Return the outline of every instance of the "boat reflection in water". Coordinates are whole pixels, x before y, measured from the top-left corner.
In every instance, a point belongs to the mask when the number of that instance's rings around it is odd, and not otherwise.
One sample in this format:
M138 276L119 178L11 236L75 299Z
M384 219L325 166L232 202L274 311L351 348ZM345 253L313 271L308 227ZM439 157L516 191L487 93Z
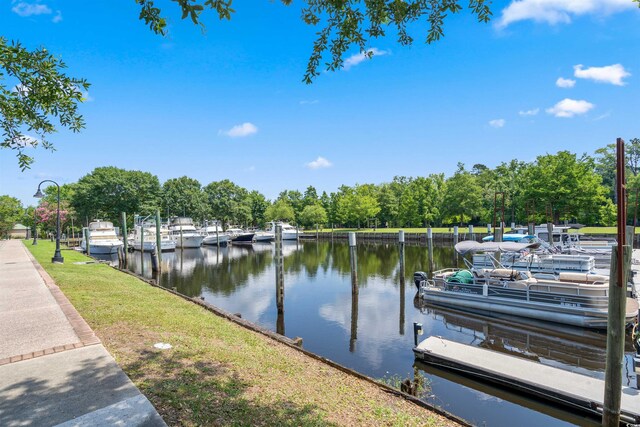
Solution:
M484 316L441 307L422 302L416 298L414 302L417 308L434 319L443 323L447 329L451 329L469 338L468 344L510 355L535 361L539 363L598 378L604 379L606 348L606 334L586 329L530 320L524 322L519 318L503 316L498 318ZM627 339L625 343L625 351L629 353L634 352L631 340ZM633 375L629 374L627 379L628 383L632 383Z

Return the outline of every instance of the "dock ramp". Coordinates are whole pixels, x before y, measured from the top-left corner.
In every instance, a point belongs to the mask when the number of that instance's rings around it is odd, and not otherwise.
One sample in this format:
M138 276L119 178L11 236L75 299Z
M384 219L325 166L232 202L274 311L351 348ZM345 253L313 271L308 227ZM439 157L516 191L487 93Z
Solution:
M493 351L451 341L434 336L426 339L414 348L416 359L435 365L476 377L527 394L599 416L601 416L604 398L604 381L594 378ZM635 424L640 423L640 390L625 386L622 391L621 420Z

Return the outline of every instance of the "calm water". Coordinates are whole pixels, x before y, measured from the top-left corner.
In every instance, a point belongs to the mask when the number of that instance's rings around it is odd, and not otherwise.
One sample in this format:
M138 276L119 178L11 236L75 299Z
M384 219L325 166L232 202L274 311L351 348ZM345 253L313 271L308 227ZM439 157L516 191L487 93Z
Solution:
M506 353L600 378L604 377L606 335L578 329L514 323L423 305L413 299L417 293L411 277L415 270L431 271L428 251L424 246L405 247L405 282L399 268L399 252L396 244L358 244L357 249L357 286L352 286L349 249L346 242L284 242L284 312L279 316L276 303L276 270L273 244L259 244L224 248L206 247L162 254L163 270L158 283L192 297L201 296L209 303L292 338L303 337L305 348L374 378L392 377L411 378L418 373L431 380L431 394L426 399L475 424L494 426L551 426L598 423L556 408L447 372L413 362L413 322L422 322L425 336L439 335L449 339ZM462 265L451 247L434 248L433 269ZM623 381L627 386L635 381L631 363L631 347L629 342ZM140 252L131 256L130 269L141 273ZM145 276L151 277L150 255L145 254Z

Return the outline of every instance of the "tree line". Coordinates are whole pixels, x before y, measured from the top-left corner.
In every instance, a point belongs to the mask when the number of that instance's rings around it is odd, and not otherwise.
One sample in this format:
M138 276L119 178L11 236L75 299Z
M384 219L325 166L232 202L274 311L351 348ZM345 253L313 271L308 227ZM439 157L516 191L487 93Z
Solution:
M126 170L115 167L98 167L74 183L61 185L61 198L63 229L98 218L119 224L121 213L151 215L159 209L163 217L188 216L200 222L216 219L227 225L263 227L266 221L277 220L287 221L306 227L318 225L342 227L417 227L497 223L504 218L505 223L545 222L551 220L557 223L564 220L591 225L612 226L616 222L615 165L615 145L611 144L590 155L579 155L566 151L538 156L535 161L527 163L517 160L502 163L494 168L475 163L470 169L460 162L453 176L445 177L443 173L415 177L395 176L390 182L342 185L335 192L319 194L312 185L303 190L283 190L275 200L269 200L258 191L246 189L226 179L202 185L199 181L186 176L170 179L161 184L158 177L148 172ZM52 230L55 226L56 186L49 186L37 207L23 208L18 199L8 196L0 196L0 226L6 231L15 221L31 227L36 219L42 228ZM627 145L627 177L629 220L633 222L640 185L640 139L634 138Z

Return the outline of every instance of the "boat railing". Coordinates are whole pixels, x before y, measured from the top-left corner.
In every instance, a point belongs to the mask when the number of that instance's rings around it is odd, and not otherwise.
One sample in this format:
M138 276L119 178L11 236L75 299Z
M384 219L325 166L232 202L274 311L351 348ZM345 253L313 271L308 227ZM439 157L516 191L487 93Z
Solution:
M446 269L441 269L433 272L433 275L434 277L446 275L448 274L457 272L461 270L460 268L444 268Z
M429 288L444 291L465 294L470 294L487 297L500 298L555 305L565 307L606 310L608 305L608 287L605 283L599 282L589 284L571 283L564 283L557 281L517 280L510 280L504 277L474 275L473 283L446 282L448 275L438 276L435 271L434 278L421 283L421 296ZM444 269L451 271L456 269Z
M90 237L91 241L106 240L118 240L117 236L113 235L115 234L105 235L98 235L92 234Z

